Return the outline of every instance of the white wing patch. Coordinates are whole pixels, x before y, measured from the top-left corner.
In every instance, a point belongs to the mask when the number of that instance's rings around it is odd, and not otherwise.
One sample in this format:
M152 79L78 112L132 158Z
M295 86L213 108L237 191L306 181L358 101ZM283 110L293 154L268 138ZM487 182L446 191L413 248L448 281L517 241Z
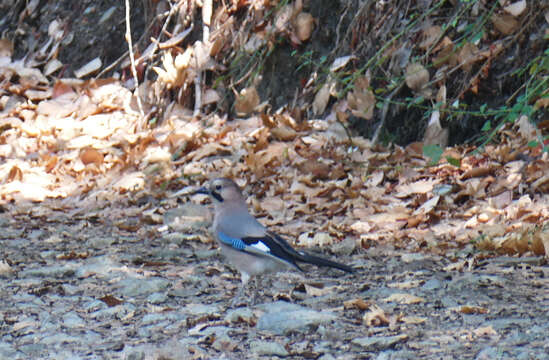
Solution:
M264 252L269 253L271 249L262 242L260 241L252 245L248 245L254 248Z

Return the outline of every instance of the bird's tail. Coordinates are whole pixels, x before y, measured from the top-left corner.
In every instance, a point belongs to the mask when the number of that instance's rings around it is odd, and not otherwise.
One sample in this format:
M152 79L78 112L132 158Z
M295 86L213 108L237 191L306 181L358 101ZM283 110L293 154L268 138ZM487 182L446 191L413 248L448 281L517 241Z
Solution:
M300 251L299 254L301 258L297 260L304 262L320 266L330 267L338 269L349 273L353 273L355 271L352 267L333 261L317 256Z

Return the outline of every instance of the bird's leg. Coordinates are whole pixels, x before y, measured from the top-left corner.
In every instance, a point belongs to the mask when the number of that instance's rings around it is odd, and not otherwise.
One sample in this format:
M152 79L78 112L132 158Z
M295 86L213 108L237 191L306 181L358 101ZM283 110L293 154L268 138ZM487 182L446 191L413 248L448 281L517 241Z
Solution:
M259 279L256 275L253 279L253 285L252 292L249 303L250 305L254 305L257 297L258 289L258 283Z
M254 286L255 284L254 298L254 304L255 302L256 297L255 295L257 295L261 296L260 290L261 291L264 293L262 285L262 279L260 276L256 276L254 280L255 282Z
M242 281L240 288L235 296L232 301L231 304L232 307L235 307L238 303L240 299L243 295L247 284L250 278L250 276L246 273L241 273L241 283Z

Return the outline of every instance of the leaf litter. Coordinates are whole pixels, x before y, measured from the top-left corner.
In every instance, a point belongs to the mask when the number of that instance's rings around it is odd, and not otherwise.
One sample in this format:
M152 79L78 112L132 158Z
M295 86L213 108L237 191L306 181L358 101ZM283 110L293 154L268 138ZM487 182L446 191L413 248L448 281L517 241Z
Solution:
M148 226L163 226L165 209L176 205L175 200L154 201L177 188L195 186L214 176L232 176L251 193L250 206L261 221L303 246L328 246L333 248L345 239L352 239L353 249L383 248L445 256L452 262L444 271L457 273L476 268L482 260L503 254L510 256L549 256L547 188L549 184L547 153L527 145L536 129L524 118L499 130L500 142L476 153L472 147L458 146L447 149L437 164L432 165L415 144L406 147L373 145L368 139L349 135L334 112L321 119L301 119L287 106L272 114L253 115L261 108L261 100L254 85L239 91L235 107L240 119L229 119L225 114L204 114L200 119L190 116L187 108L172 102L155 128L144 127L132 94L119 80L58 79L51 87L45 73L20 61L12 61L10 52L0 62L2 82L0 96L0 157L0 205L20 217L60 216L40 208L40 203L92 223L113 221L119 234L136 233L141 238L159 234ZM200 43L175 57L165 51L161 67L154 68L166 88L186 88L197 71L220 68L213 58L215 42L207 45ZM394 334L407 324L421 324L428 320L420 316L405 316L396 308L381 308L372 301L358 298L345 301L344 308L361 313L356 318L369 328L386 328ZM347 98L348 111L368 121L376 104L366 76ZM310 15L288 7L277 14L278 31L283 32L296 13L300 13L289 37L296 43L307 40L312 24ZM406 82L410 88L426 96L431 92L423 66L408 67ZM436 64L458 66L451 39L445 37L434 50ZM323 115L334 92L333 83L327 82L317 93L312 104L315 115ZM395 293L377 300L409 307L425 302L425 298L406 293ZM303 283L305 293L317 299L337 291L341 285L325 286ZM457 335L471 340L498 335L492 326L481 326ZM491 18L495 28L505 34L515 31L517 25L504 13ZM450 309L455 313L470 315L491 313L489 306L464 305ZM191 320L191 332L199 332L208 324L225 324L207 316ZM481 56L473 46L460 50L465 68ZM440 28L427 30L421 47L432 47L440 35ZM57 260L87 259L89 253L68 249ZM411 290L424 284L402 279L388 287ZM472 245L487 252L464 259L458 253ZM124 302L111 294L99 298L110 307ZM0 275L5 276L13 272L10 262L1 261ZM210 88L205 104L218 102L221 96ZM514 17L521 12L522 2L504 9ZM33 322L14 322L13 330L25 329ZM129 197L130 208L113 206ZM99 70L93 63L82 74ZM41 292L51 291L50 285L34 289ZM167 266L167 262L148 262L152 266ZM153 84L143 84L147 91L153 92ZM439 187L446 187L450 190L439 194ZM449 158L460 159L457 167ZM156 273L139 270L146 276Z

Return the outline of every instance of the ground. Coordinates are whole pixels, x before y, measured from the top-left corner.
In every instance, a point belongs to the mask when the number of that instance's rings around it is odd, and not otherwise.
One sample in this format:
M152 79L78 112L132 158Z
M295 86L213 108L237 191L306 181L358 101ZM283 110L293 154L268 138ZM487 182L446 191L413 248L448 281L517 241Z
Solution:
M51 203L43 208L21 209L15 217L5 212L0 218L3 230L0 242L4 257L10 260L10 271L3 271L0 286L1 331L0 358L11 359L237 359L286 357L296 359L549 359L549 347L546 340L549 329L549 269L540 257L516 258L500 257L484 260L467 248L456 255L456 263L435 255L397 251L388 247L373 248L367 251L346 245L333 248L333 252L324 254L356 267L356 273L348 275L335 270L305 266L307 274L289 273L265 278L254 304L243 302L233 307L229 306L239 285L239 275L224 263L215 246L196 240L208 217L196 221L190 234L173 231L169 226L143 225L135 232L127 208L119 208L120 219L99 219L95 223L77 211L70 215L55 210L60 204ZM193 207L197 217L204 216L207 207Z

